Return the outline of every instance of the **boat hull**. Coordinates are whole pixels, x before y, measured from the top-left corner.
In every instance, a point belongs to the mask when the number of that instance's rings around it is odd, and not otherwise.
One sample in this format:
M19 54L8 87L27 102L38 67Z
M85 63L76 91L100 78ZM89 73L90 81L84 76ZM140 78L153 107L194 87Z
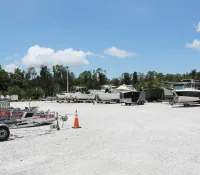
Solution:
M101 101L115 101L120 100L120 94L105 93L100 93L99 92L98 97Z
M185 106L185 104L200 103L200 97L195 97L181 96L174 96L174 102L177 103L184 104Z
M177 95L180 96L194 97L200 97L200 90L188 90L186 91L176 91Z

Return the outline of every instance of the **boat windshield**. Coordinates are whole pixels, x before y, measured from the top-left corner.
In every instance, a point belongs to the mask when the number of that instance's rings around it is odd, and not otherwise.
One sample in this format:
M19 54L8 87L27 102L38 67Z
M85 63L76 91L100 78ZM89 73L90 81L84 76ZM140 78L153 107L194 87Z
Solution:
M184 88L184 84L174 84L173 86L174 90L183 90Z
M27 113L25 117L26 118L28 118L33 117L33 113Z
M188 82L190 83L184 83L180 84L182 83L178 84L174 84L173 87L175 90L183 90L185 88L199 89L200 87L200 85L198 83L194 83Z

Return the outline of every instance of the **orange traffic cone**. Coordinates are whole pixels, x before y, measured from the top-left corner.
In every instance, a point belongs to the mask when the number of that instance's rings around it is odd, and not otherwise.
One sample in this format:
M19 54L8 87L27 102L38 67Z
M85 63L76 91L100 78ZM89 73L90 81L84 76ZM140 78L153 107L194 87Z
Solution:
M78 114L76 109L76 111L74 121L74 126L72 128L76 129L77 128L81 128L79 125Z

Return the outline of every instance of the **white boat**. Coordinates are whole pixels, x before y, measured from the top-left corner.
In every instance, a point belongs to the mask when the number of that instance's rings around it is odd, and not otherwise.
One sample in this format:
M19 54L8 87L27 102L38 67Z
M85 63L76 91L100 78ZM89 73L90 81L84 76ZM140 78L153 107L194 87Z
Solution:
M76 92L73 96L74 99L79 100L93 100L97 97L96 96L95 94L84 94L80 92Z
M176 92L178 96L183 96L196 97L200 97L200 82L195 80L196 81L192 80L184 79L184 80L179 81L181 82L174 82L173 84L173 88Z
M116 102L120 100L120 93L99 93L98 95L98 99L101 101L116 101Z
M96 96L94 96L96 95L91 93L87 94L85 93L86 89L85 87L77 86L75 88L75 92L70 94L72 99L75 101L82 100L94 100Z
M5 96L5 100L11 100L11 96L7 95Z
M16 108L11 108L9 102L2 102L0 106L0 123L11 125L16 125L19 127L28 127L41 125L45 124L49 124L53 123L56 119L56 117L55 112L45 111L47 112L42 111L38 111L38 107L34 107L22 109Z
M172 104L179 103L185 105L183 106L187 106L193 103L200 103L200 82L192 80L185 79L178 82L173 82L173 94L174 96Z
M115 89L121 92L125 91L129 92L127 91L138 91L131 85L126 85L124 84Z
M0 100L3 100L1 101L5 100L5 97L3 95L0 95Z
M98 98L98 100L103 101L120 101L120 92L125 91L136 91L136 89L131 85L126 85L124 84L122 85L117 88L115 87L117 86L106 85L102 85L99 90L90 90L88 91L92 94L96 94Z
M60 99L61 100L66 100L73 99L74 95L74 93L68 93L64 91L63 92L56 94L56 97Z
M105 85L101 85L100 87L99 85L99 89L93 89L87 90L92 94L93 94L97 95L101 93L111 93L115 91L116 87L117 86Z

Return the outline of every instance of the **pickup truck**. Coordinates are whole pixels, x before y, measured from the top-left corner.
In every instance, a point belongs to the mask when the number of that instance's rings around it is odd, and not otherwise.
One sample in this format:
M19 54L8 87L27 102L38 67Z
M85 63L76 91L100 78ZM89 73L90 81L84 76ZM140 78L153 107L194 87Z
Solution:
M10 132L9 127L5 124L0 124L0 142L5 141L10 137Z

